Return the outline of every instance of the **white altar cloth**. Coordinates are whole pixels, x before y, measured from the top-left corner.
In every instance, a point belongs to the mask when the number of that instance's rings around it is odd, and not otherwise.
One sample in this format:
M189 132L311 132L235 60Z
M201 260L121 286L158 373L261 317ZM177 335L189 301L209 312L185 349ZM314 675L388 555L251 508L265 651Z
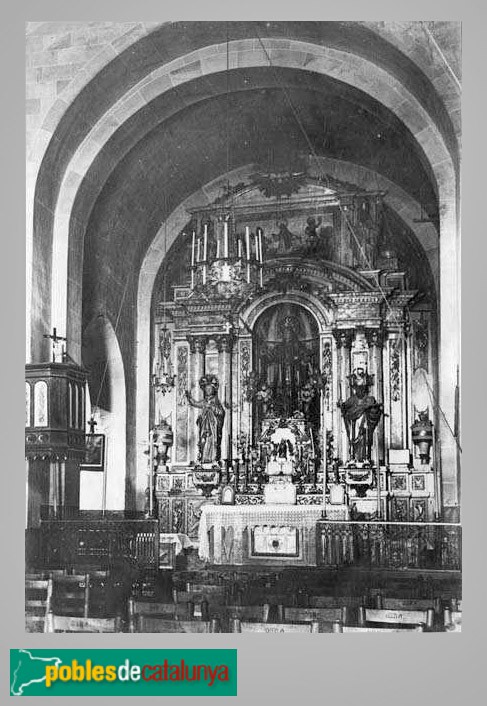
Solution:
M217 564L233 563L240 564L255 560L251 555L249 535L255 527L287 527L296 528L299 533L299 554L294 561L285 560L289 563L310 565L315 563L316 533L316 524L323 516L323 505L284 505L278 506L256 505L252 506L204 505L199 525L199 555L201 559ZM209 546L211 533L213 538L213 546ZM280 559L277 555L271 559Z

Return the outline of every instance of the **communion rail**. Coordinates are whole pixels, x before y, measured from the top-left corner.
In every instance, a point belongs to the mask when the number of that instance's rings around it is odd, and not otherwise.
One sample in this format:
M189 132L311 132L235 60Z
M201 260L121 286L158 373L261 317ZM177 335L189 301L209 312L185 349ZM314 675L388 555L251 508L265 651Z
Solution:
M318 535L317 540L318 564L339 566L350 565L364 568L442 570L457 571L461 570L461 526L457 524L437 523L369 522L344 522L323 520L319 522L317 528Z
M159 551L159 525L157 520L50 520L42 522L39 532L39 554L36 562L48 569L90 566L111 569L128 565L141 569L157 568Z

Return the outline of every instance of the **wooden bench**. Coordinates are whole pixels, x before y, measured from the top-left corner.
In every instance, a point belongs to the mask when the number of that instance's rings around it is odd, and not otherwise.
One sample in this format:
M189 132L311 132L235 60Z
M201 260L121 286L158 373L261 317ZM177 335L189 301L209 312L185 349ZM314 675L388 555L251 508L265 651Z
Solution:
M359 626L345 626L339 621L333 624L333 633L346 633L377 632L382 633L415 632L424 632L424 626L419 626L411 628L386 628L366 626L365 627Z
M362 605L364 601L363 597L355 596L347 596L318 595L314 596L309 596L309 607L316 608L333 608L338 606L347 607L358 607Z
M191 582L187 582L186 586L185 591L189 593L198 593L208 595L225 596L228 592L227 586L220 584L201 583Z
M402 610L375 609L360 607L358 613L358 626L345 626L339 621L334 624L333 632L391 632L414 631L422 632L427 628L433 628L434 614L433 608L424 611Z
M242 621L238 619L232 620L232 633L253 633L257 632L262 633L319 633L319 625L316 621L309 623L275 623Z
M320 632L333 632L333 622L338 621L345 625L348 621L348 607L339 608L335 607L323 608L312 608L284 607L284 621L295 623L310 623L314 622L318 623Z
M189 633L193 634L218 632L218 627L215 621L181 620L176 618L172 619L163 617L156 615L148 615L140 614L135 616L133 632L140 633Z
M196 617L200 617L204 620L209 618L209 613L221 609L226 605L227 599L227 595L226 591L223 587L219 587L220 590L207 593L202 591L185 591L173 590L173 599L175 604L192 604L195 612L191 613L191 608L188 607L188 614Z
M48 615L46 622L47 627L46 632L53 633L77 633L81 632L92 633L116 633L122 631L122 622L120 618L92 618L73 616L57 615L51 612Z
M221 632L233 632L233 621L237 620L251 622L257 622L264 623L268 622L270 605L225 605L219 612L221 627Z
M25 628L26 632L45 632L47 617L51 609L53 583L51 578L44 579L32 578L25 581Z
M267 622L267 620L269 609L269 605L265 604L266 605L228 605L224 607L223 612L231 618L238 618L242 620L251 621L253 620L261 622Z
M380 609L403 611L403 610L408 611L426 611L432 609L436 613L440 612L441 599L436 599L404 598L386 597L378 594L375 598L375 608Z
M159 618L180 619L192 620L193 616L188 614L188 607L192 608L192 604L182 604L142 601L130 598L128 602L128 628L129 632L137 632L137 628L136 623L140 615L149 616L155 616Z

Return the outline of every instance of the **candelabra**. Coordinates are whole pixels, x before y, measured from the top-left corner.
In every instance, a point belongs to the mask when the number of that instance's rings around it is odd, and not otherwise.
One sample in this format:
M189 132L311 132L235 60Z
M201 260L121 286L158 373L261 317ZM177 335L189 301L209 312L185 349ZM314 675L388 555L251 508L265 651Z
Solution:
M191 235L191 289L210 286L217 288L219 294L233 294L236 289L243 290L249 287L263 287L263 230L260 226L238 224L231 213L195 214L196 220Z
M171 390L175 385L175 381L176 375L172 374L171 361L171 335L168 329L163 325L160 330L158 353L154 358L152 377L152 385L155 389L160 391L164 395Z

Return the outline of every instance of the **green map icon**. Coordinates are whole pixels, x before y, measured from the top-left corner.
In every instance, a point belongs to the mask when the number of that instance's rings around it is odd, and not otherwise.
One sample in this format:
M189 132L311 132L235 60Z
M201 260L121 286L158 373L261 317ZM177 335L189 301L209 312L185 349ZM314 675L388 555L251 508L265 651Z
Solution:
M38 684L45 681L46 677L45 672L46 665L59 666L63 661L57 657L34 657L30 651L23 649L18 650L11 650L11 673L10 694L13 696L22 696L26 690L28 695L28 689L33 684ZM14 667L15 657L15 652L18 652L18 665Z

